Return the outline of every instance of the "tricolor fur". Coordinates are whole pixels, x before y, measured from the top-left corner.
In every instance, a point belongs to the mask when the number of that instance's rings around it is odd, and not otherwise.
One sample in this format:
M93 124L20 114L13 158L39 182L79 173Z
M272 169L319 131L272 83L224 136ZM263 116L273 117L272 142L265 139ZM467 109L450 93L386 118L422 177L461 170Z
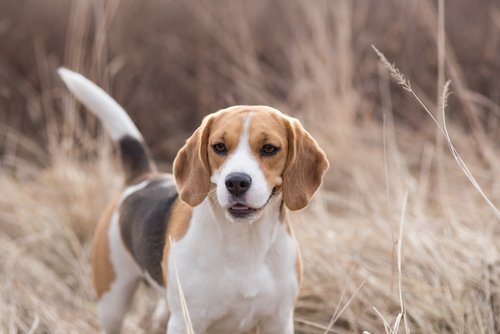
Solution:
M179 152L174 162L174 176L157 172L139 132L124 110L102 90L80 75L61 68L59 72L68 87L82 103L98 116L120 146L126 178L125 187L104 213L97 227L93 252L93 277L98 303L98 311L105 333L119 333L132 296L139 282L144 280L160 292L165 299L161 299L154 315L155 323L168 318L168 334L184 333L185 329L170 245L167 241L171 236L178 273L195 333L242 333L258 326L261 333L293 333L293 310L301 281L300 253L288 219L287 208L293 211L303 209L321 184L328 163L322 150L296 119L284 115L273 108L262 106L236 106L208 115Z

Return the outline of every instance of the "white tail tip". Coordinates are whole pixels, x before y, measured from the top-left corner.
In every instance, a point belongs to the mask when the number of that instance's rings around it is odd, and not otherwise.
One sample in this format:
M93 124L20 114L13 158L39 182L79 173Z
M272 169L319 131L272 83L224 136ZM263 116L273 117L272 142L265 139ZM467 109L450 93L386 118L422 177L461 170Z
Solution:
M110 133L113 140L118 140L123 137L128 135L142 141L142 136L139 131L126 112L116 101L103 90L95 84L83 76L79 74L64 68L60 68L56 70L68 88L83 105L84 105L101 120L105 127Z

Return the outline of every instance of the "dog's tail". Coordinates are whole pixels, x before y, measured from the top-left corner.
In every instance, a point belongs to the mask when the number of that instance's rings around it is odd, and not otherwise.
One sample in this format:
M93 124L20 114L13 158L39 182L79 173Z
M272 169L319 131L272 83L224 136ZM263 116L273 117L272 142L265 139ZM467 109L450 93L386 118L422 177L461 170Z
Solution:
M156 166L150 157L149 150L145 144L141 134L124 109L111 97L103 90L92 82L81 75L64 68L59 68L58 72L68 88L82 104L86 106L92 113L100 119L104 126L109 132L113 140L119 142L122 161L125 172L125 180L127 184L131 184L145 174L156 172Z

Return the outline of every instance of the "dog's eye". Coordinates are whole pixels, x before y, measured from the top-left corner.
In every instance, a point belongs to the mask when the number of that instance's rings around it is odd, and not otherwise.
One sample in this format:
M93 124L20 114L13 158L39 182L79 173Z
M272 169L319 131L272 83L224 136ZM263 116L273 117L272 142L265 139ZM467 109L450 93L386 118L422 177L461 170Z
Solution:
M277 153L277 152L281 149L277 147L269 144L267 144L263 146L261 150L261 156L271 156Z
M221 154L225 153L227 151L226 146L222 143L218 143L211 146L213 147L213 148L216 153Z

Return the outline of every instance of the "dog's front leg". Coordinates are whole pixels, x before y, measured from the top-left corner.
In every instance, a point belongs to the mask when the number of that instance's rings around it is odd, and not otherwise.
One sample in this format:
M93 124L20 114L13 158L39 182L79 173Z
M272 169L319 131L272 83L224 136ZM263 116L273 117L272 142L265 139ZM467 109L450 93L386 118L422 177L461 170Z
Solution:
M293 334L294 332L293 313L293 309L285 311L272 316L267 317L263 319L260 323L259 328L259 334Z

